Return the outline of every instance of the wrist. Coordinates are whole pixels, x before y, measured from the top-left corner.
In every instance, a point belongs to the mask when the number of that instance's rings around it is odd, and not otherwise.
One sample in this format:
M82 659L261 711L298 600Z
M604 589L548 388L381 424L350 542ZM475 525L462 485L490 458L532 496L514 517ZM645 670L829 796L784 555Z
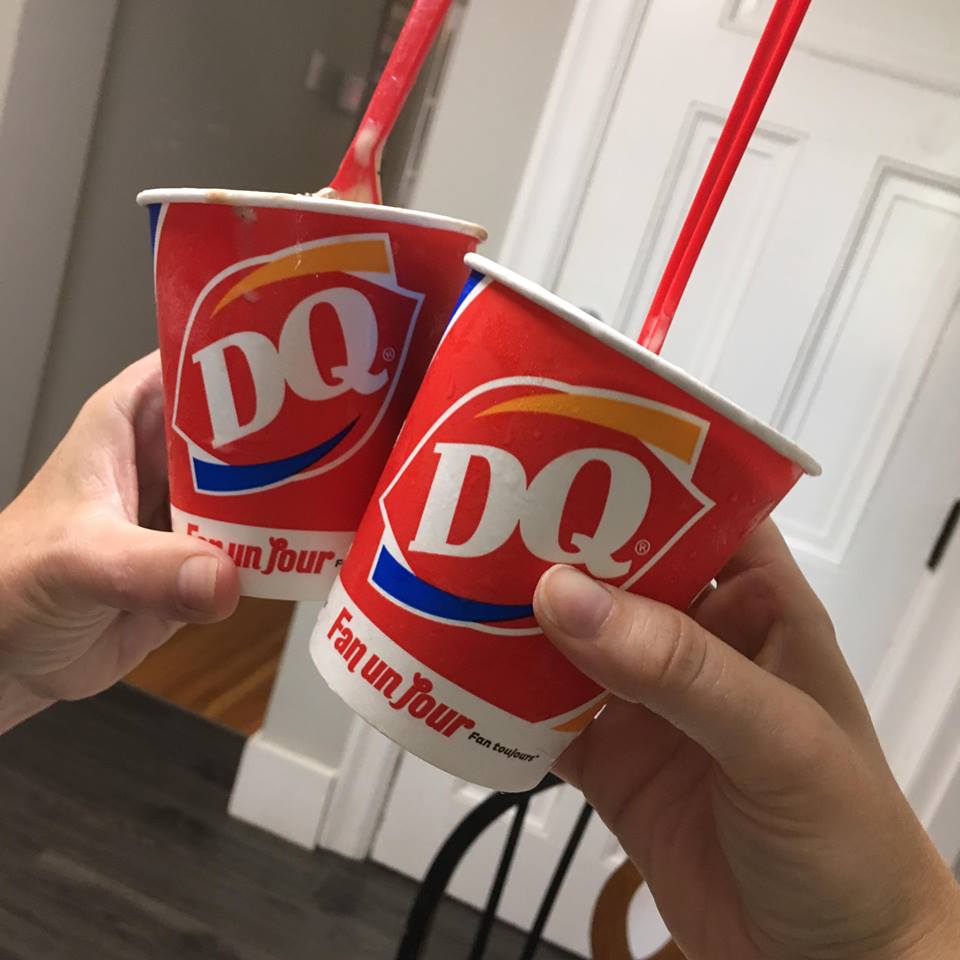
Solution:
M35 694L18 679L7 674L0 673L0 736L20 723L38 713L53 703L50 699Z
M937 857L934 881L927 890L925 917L913 927L911 934L903 938L886 953L882 954L884 960L948 960L960 956L960 887L944 863Z
M18 651L17 624L24 617L24 606L20 601L20 596L9 581L4 579L0 569L0 736L25 720L38 713L55 701L35 693L19 675L23 657Z

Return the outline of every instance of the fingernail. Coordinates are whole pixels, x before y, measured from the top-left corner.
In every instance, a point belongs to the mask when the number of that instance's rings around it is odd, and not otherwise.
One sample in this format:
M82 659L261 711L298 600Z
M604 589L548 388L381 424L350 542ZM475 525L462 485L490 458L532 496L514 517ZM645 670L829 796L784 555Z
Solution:
M208 612L214 605L217 577L220 563L217 558L202 554L190 557L181 564L177 579L177 590L179 602L188 609L200 612Z
M611 612L613 604L612 594L600 584L586 575L570 567L560 566L550 570L541 582L539 599L544 612L551 621L565 633L575 638L586 639L596 635Z

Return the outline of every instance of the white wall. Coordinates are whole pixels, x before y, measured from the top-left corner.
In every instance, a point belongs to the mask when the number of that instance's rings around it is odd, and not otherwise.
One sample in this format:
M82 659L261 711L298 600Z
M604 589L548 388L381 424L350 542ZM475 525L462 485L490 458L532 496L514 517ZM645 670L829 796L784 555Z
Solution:
M446 77L421 160L420 177L411 197L411 206L479 221L490 230L491 238L483 251L493 256L503 236L575 1L571 0L471 0L451 52ZM352 714L325 686L310 663L307 647L316 607L302 604L290 628L286 650L263 728L248 744L231 805L232 813L305 845L310 845L322 822L327 796L334 786ZM262 792L266 776L280 777L285 761L290 787L287 791L274 790L272 800ZM309 802L283 803L278 800L281 791L285 796L309 794ZM493 44L501 51L494 65L483 54Z
M335 781L352 720L352 713L327 687L311 661L308 646L319 603L299 603L296 608L263 727L247 741L230 802L230 813L308 849L314 847Z
M331 768L339 765L352 714L328 688L313 665L308 650L309 639L321 604L300 602L296 608L267 714L261 733L285 748Z

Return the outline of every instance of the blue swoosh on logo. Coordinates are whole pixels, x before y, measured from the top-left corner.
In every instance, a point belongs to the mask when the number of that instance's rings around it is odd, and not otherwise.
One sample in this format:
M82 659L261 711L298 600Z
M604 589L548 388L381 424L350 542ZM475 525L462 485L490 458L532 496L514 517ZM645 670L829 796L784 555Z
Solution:
M240 465L222 464L192 458L196 487L199 492L223 493L248 491L267 486L289 478L308 468L335 448L357 424L356 418L342 430L315 447L283 459L257 464Z
M161 210L161 204L150 204L148 208L150 235L151 250L154 250L156 246L156 237L160 212Z
M504 605L487 603L457 596L423 581L396 560L385 548L381 547L371 577L372 581L390 596L406 606L434 617L466 623L509 621L531 616L533 612L533 605Z
M479 282L483 280L484 275L478 271L472 271L468 277L452 311L451 317L456 314L463 302L470 294Z

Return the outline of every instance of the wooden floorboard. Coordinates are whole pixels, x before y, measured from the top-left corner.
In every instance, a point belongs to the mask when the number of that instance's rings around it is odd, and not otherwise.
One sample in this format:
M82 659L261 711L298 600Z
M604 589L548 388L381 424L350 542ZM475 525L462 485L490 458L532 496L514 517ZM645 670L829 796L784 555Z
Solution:
M391 960L416 888L413 882L374 864L349 861L322 851L303 851L228 817L224 811L243 743L242 736L130 688L120 686L90 701L58 705L0 738L0 960L302 960ZM449 901L441 910L427 958L434 960L466 959L477 920L471 909ZM523 936L509 927L497 925L487 956L490 960L513 960L519 953ZM538 960L557 960L568 955L544 945Z
M132 685L247 735L252 734L261 726L278 667L293 607L289 602L243 598L233 616L220 624L184 627L162 647L152 653L127 679Z

